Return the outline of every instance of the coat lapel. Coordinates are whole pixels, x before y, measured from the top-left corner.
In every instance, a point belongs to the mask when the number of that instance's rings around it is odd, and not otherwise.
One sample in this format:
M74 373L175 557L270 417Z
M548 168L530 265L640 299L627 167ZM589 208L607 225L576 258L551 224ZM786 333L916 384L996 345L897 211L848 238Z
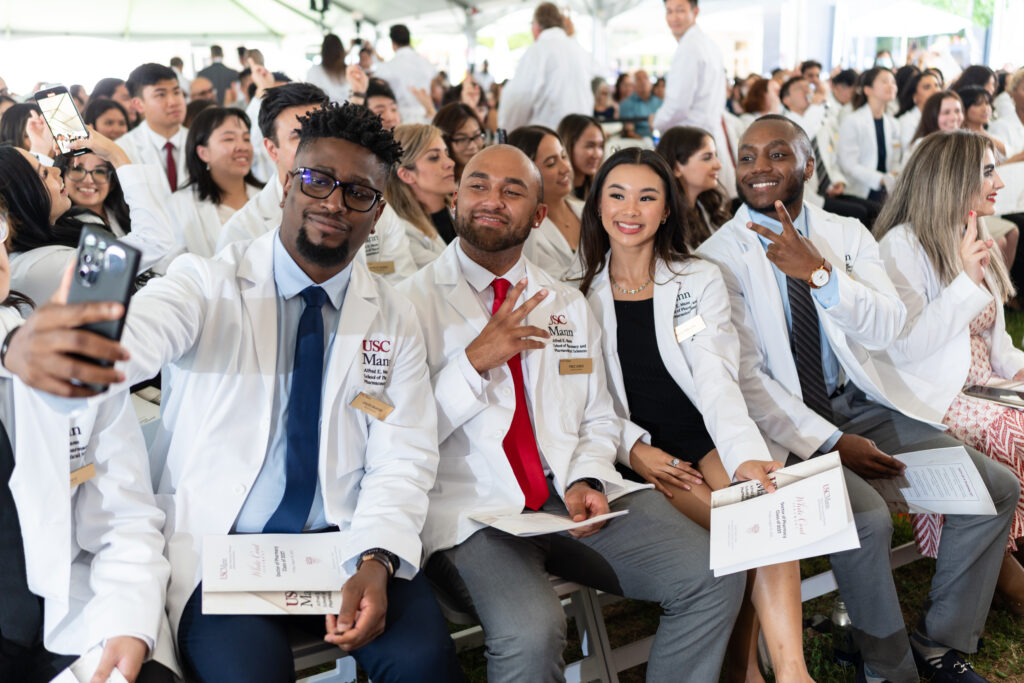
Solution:
M276 373L278 329L277 306L278 293L274 278L273 257L273 245L278 231L272 231L252 241L243 256L238 271L239 287L245 312L250 322L260 375L266 397L273 394Z

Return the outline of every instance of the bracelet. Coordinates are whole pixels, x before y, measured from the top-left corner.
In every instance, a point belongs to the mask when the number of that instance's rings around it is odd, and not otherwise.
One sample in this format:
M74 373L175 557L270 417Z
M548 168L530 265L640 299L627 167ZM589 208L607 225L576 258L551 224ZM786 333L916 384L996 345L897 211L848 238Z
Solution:
M0 346L0 366L5 366L6 356L11 342L15 333L22 327L19 325L8 332Z
M366 550L357 561L356 566L357 571L361 568L365 561L372 560L376 561L384 566L387 571L389 578L394 576L400 563L400 559L393 553L379 547Z

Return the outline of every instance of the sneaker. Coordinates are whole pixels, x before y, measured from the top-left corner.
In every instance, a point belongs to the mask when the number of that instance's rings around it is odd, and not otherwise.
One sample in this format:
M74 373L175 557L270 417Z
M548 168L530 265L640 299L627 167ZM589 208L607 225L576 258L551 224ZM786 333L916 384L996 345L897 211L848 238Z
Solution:
M911 647L919 673L934 683L989 683L986 679L975 672L970 664L956 651L951 649L942 656L928 660L919 654L916 649Z

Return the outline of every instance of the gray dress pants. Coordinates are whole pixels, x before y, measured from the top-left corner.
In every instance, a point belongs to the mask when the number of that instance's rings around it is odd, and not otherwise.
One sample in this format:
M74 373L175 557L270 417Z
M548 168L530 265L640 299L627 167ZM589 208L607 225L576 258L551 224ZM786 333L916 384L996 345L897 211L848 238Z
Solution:
M963 652L975 652L986 620L1020 490L1019 482L1007 468L973 449L965 446L988 488L997 512L995 516L946 515L935 573L919 626L930 639ZM858 646L871 669L895 683L909 683L919 681L891 572L889 554L892 532L891 516L881 496L862 478L846 468L846 481L862 547L830 556L839 591L848 608ZM963 445L948 434L867 399L861 390L851 384L831 401L839 430L872 439L880 450L890 455L919 450Z
M670 505L661 493L647 489L626 495L610 503L611 510L629 509L629 514L614 519L594 535L578 540L564 533L519 539L489 527L481 529L457 546L435 553L427 564L427 574L472 609L480 620L485 636L488 682L493 683L541 683L564 680L562 655L566 639L566 625L562 607L549 582L548 571L572 581L631 598L658 602L664 610L654 641L647 670L647 681L712 683L718 680L724 652L742 597L746 575L742 573L715 579L709 569L709 534ZM541 510L566 516L566 508L554 490Z

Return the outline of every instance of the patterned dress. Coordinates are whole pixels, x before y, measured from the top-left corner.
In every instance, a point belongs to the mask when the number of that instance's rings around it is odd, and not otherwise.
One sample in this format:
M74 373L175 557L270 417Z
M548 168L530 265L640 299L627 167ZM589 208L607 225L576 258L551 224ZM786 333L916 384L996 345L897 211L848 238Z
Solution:
M1024 412L988 401L967 396L961 393L954 399L943 419L950 435L991 458L1005 465L1024 483ZM982 334L993 329L996 317L996 304L992 301L970 324L971 365L964 385L985 384L993 375L990 359L990 348ZM926 556L936 558L939 546L943 516L935 514L914 515L913 527L919 551ZM1016 550L1015 540L1024 536L1024 500L1019 500L1010 531L1008 549Z

